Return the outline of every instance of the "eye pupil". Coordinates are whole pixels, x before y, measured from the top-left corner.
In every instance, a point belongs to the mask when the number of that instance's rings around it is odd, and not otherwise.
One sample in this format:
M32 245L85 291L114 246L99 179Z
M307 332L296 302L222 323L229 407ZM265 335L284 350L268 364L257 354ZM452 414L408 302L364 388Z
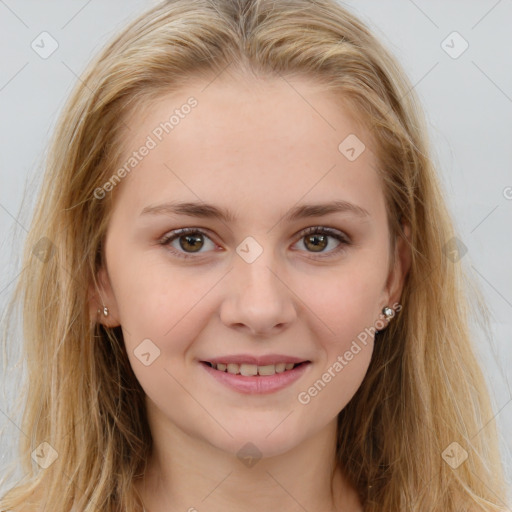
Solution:
M327 245L327 236L325 235L318 234L314 234L307 237L306 238L306 244L307 246L310 241L312 244L312 250L315 252L319 252L323 250Z
M180 237L180 247L184 250L190 250L193 252L200 250L203 244L202 236L201 234L191 235L183 235L185 236ZM190 244L190 247L186 247L182 241L184 239L186 240L186 244Z

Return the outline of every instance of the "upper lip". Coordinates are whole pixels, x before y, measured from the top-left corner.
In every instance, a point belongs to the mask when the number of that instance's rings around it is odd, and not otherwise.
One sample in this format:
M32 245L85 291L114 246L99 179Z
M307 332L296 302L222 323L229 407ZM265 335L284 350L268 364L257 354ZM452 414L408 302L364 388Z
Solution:
M200 360L203 362L208 362L216 364L221 363L227 364L231 363L246 364L253 364L258 366L273 365L281 363L293 363L295 364L309 361L307 359L278 354L271 354L259 356L254 356L246 354L240 354L238 355L230 355L214 357Z

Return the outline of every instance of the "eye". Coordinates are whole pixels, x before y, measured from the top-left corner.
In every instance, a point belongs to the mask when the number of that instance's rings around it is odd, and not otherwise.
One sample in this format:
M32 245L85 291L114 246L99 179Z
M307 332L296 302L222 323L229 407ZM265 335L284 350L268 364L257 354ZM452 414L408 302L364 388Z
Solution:
M168 246L177 257L188 258L193 257L192 254L199 253L205 244L204 240L205 238L211 242L212 248L215 248L215 245L204 231L198 228L183 228L171 232L165 235L159 242L161 245ZM177 242L178 247L172 243Z
M351 243L349 238L343 233L332 228L317 226L308 228L300 233L301 237L298 243L302 242L303 246L307 248L307 252L320 253L319 258L331 257L337 255L345 249L345 247ZM326 251L324 250L331 245L329 239L335 239L337 244L333 249Z
M318 253L317 258L323 258L335 256L344 250L346 246L351 244L350 239L343 233L332 228L317 226L308 228L300 233L301 237L297 244L302 242L307 252ZM211 240L206 231L199 228L182 228L171 232L165 235L159 240L159 244L166 246L178 257L185 258L193 258L195 254L200 254L207 251L201 251L205 246L205 240L210 241L210 249L215 249L215 243ZM325 251L325 249L331 245L329 239L334 239L338 243L331 250Z

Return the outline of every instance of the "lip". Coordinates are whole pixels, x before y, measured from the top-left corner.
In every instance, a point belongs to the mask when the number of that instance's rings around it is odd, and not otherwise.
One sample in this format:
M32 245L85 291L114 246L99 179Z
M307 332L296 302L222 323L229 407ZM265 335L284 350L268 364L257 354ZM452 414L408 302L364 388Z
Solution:
M270 354L259 356L255 356L247 354L241 354L237 355L229 355L202 359L201 362L208 362L217 364L222 363L227 364L231 363L244 364L254 364L258 366L263 366L272 364L287 363L292 363L296 364L309 361L307 359L279 354Z
M217 370L209 366L204 362L200 362L200 365L205 371L219 382L236 391L245 394L268 394L276 392L289 386L298 380L308 369L311 364L310 361L299 360L295 363L304 363L292 369L269 376L248 376L236 375ZM283 360L279 362L294 362L289 359ZM224 360L218 362L226 362L225 358ZM249 362L248 364L257 364ZM262 360L261 358L256 360Z

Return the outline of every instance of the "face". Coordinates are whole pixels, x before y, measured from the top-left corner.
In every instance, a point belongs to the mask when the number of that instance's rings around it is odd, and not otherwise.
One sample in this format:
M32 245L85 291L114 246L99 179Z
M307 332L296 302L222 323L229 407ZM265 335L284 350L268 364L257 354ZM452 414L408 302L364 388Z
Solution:
M367 372L374 344L372 327L382 318L381 309L398 301L405 271L403 250L398 242L394 268L389 273L391 253L384 196L368 135L334 96L308 80L265 79L251 82L225 74L209 84L202 81L159 99L126 121L130 129L126 142L126 174L115 186L114 207L107 231L105 248L106 266L100 271L101 301L111 309L107 325L121 325L131 366L147 397L151 427L179 431L227 452L235 453L249 441L266 456L283 453L328 427L356 392Z

